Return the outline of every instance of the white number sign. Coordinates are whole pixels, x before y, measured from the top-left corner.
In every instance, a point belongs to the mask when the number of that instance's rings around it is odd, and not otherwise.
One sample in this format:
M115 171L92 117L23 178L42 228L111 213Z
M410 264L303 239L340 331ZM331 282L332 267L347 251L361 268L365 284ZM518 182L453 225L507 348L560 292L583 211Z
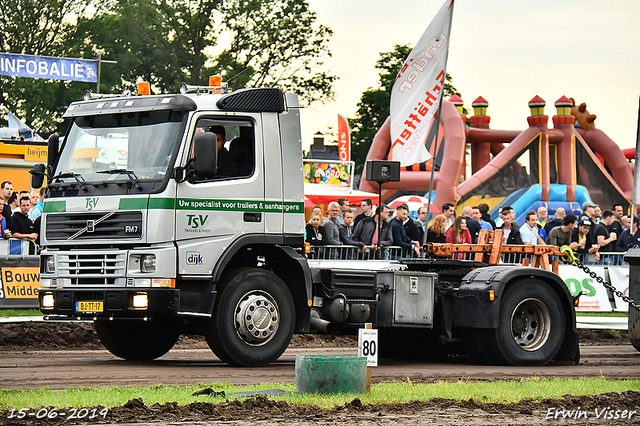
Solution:
M367 367L377 367L378 363L378 330L374 329L359 329L358 342L358 356L367 357Z

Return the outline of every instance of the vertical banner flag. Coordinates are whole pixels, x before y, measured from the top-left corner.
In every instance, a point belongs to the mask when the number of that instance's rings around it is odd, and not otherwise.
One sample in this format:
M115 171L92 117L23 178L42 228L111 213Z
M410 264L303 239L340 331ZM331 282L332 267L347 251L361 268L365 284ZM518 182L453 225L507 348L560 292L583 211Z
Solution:
M445 81L447 56L454 0L447 0L438 12L406 60L397 77L392 90L390 107L391 119L391 139L392 143L390 160L400 161L402 166L406 166L427 161L432 157L423 144L428 134L429 124L437 111Z
M338 148L339 158L341 162L346 162L350 161L350 131L348 123L346 119L342 116L338 114Z

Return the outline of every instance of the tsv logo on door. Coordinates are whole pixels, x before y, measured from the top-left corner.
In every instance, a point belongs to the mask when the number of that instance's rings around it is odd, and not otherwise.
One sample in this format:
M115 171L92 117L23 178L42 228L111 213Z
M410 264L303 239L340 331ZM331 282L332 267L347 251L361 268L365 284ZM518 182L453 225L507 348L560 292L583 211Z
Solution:
M200 253L201 252L193 251L187 251L186 254L187 257L186 260L187 265L202 265L203 263L203 258Z
M97 197L95 198L86 198L85 201L85 206L87 210L92 210L97 207L97 202L98 204L99 198Z
M191 228L196 229L202 226L204 226L208 219L208 215L200 215L190 214L188 215L187 216L188 220L188 224Z

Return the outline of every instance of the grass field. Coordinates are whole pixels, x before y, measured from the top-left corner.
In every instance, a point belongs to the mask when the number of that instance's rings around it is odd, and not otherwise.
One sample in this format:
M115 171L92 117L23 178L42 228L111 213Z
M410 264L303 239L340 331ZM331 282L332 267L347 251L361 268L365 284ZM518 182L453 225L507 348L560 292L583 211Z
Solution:
M0 317L6 317L27 316L42 316L43 314L37 309L0 309Z
M182 405L197 401L214 402L224 402L225 398L202 395L192 396L193 392L206 388L228 393L272 389L281 389L292 394L281 396L271 396L270 399L281 400L300 405L315 405L325 408L329 408L349 402L356 396L360 398L363 404L404 403L416 400L427 401L435 397L459 400L473 399L482 402L517 402L527 398L538 400L545 398L559 398L566 394L579 395L590 395L611 392L640 391L640 380L608 380L604 378L562 379L551 379L533 378L517 380L439 382L424 384L413 384L409 380L402 382L389 382L373 384L371 392L363 395L347 394L324 395L310 394L295 394L295 386L291 384L269 383L256 386L234 386L227 383L198 384L174 386L156 385L145 387L125 387L69 388L65 390L37 389L24 390L8 389L0 389L0 409L7 410L18 408L34 408L53 406L58 408L102 406L107 407L119 406L134 398L140 398L148 405L175 401Z
M586 312L582 311L582 312L578 311L577 313L576 311L576 316L601 317L627 317L629 313L625 312Z

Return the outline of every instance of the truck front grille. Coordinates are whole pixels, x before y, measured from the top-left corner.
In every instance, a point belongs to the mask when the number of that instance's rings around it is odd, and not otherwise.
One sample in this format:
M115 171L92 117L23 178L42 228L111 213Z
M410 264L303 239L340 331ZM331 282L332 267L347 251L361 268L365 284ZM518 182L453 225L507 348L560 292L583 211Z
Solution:
M140 239L142 236L142 212L124 212L106 213L103 212L99 213L71 213L49 214L45 216L45 230L47 241L76 240L82 240L135 238Z
M78 301L100 301L104 299L104 297L103 292L99 291L101 292L76 292L75 295L75 300Z
M70 279L72 285L115 285L118 279L124 277L125 273L126 254L123 252L119 253L73 254L58 254L57 260L58 278L66 278Z

